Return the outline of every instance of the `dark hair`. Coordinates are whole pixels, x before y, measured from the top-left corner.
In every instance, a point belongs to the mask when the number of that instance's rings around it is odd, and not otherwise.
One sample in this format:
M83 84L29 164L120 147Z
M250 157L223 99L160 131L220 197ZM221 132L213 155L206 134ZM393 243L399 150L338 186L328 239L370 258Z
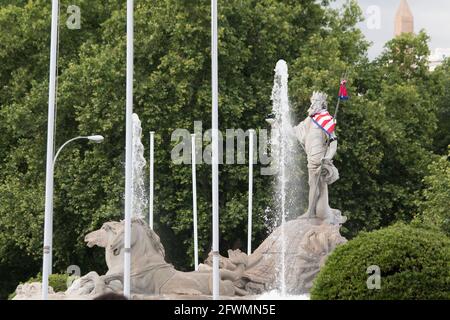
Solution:
M122 294L120 294L112 292L108 292L100 295L94 298L93 300L128 300L128 298Z

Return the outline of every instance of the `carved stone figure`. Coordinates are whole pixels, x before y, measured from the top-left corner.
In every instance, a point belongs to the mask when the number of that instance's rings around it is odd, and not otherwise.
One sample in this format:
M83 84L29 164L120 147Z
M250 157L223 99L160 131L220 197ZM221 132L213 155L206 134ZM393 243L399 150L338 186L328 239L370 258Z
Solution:
M301 294L308 293L315 277L320 270L329 254L334 250L337 245L345 243L346 239L339 234L340 225L330 224L318 218L304 219L298 218L287 222L284 226L277 227L270 235L248 258L248 264L239 281L235 281L235 285L254 295L280 288L280 263L284 256L285 262L286 292L290 294ZM231 260L221 256L219 267L233 270L235 267ZM282 228L284 228L285 243L286 253L282 253ZM209 258L204 262L211 266L213 260Z
M262 244L249 256L239 250L228 250L228 257L220 257L220 296L251 296L279 288L280 261L285 258L286 291L291 294L300 294L307 293L311 287L313 279L320 270L326 258L337 245L347 242L339 233L340 225L330 224L319 218L303 219L299 218L287 222L284 226L277 227ZM210 296L212 291L212 261L211 256L199 267L199 271L185 272L178 271L164 259L165 251L156 233L150 229L143 220L135 219L132 221L131 272L131 290L134 296L146 299L156 295L173 298L177 296L194 296L203 297ZM108 271L105 275L100 275L95 272L91 272L73 282L66 292L50 293L49 299L92 299L101 294L109 292L121 293L123 289L123 222L106 222L101 228L86 235L85 240L90 247L95 245L105 248L105 255ZM15 299L40 299L40 283L17 286ZM282 227L286 238L285 253L282 252Z
M212 295L212 260L211 255L199 268L197 272L180 272L164 260L165 251L156 233L142 220L135 218L132 222L132 237L131 246L132 254L131 287L134 294L154 295L159 294ZM315 276L319 271L329 253L338 245L347 241L339 233L340 225L331 225L317 218L314 219L297 219L287 222L283 228L287 243L285 255L287 292L297 294L308 292ZM278 288L277 276L279 272L279 263L282 258L281 227L279 227L249 256L239 250L228 250L228 258L220 257L221 296L239 296L260 294L265 291ZM66 291L66 295L89 295L93 296L107 292L121 292L123 275L123 222L108 222L103 225L101 229L88 234L84 239L90 247L97 245L105 248L105 256L109 271L103 277L92 271L74 282L70 288Z
M311 98L311 105L308 111L308 117L299 124L294 129L295 136L302 145L307 155L309 177L308 182L310 187L309 194L309 204L307 212L307 217L317 217L331 223L341 223L345 222L339 210L330 208L328 198L328 185L339 179L338 171L333 164L333 158L337 150L337 140L334 132L330 133L326 131L327 125L322 126L319 122L314 121L314 115L322 113L327 115L327 95L320 92L314 92ZM329 121L334 122L334 120Z
M239 250L228 250L228 257L220 257L220 296L244 296L260 294L266 291L280 288L280 263L284 258L286 292L292 294L301 294L309 292L313 280L323 265L326 258L337 245L347 242L339 233L340 226L346 219L339 210L330 208L328 200L328 185L336 181L339 177L338 171L333 164L333 158L337 150L337 141L333 131L334 121L327 111L326 95L316 91L312 96L307 118L295 127L289 126L290 135L299 141L307 155L309 179L309 197L308 210L303 216L287 222L274 230L264 242L249 256ZM208 296L212 294L212 261L211 256L199 267L199 271L181 272L165 261L165 251L157 234L141 219L133 219L131 237L131 290L134 295L141 295L145 297L157 295L179 295ZM124 226L123 222L106 222L101 228L86 235L85 240L90 248L95 245L105 249L105 257L108 268L107 274L101 276L95 272L90 272L81 278L76 280L65 293L57 293L49 296L54 299L84 299L108 292L122 293L123 289L123 270ZM16 299L31 299L38 294L37 284L18 286ZM332 119L326 125L321 115ZM277 122L270 122L276 128Z
M290 127L290 135L299 141L307 156L308 177L309 189L308 209L303 218L318 218L332 224L340 224L346 222L346 217L342 216L340 210L330 208L328 196L328 186L340 178L337 168L333 165L333 158L337 150L337 139L334 133L334 120L327 110L327 94L320 92L314 92L311 98L311 104L308 110L308 116L295 127ZM273 128L277 130L278 123L269 118L268 121ZM324 116L328 121L323 121Z
M150 295L159 294L197 294L210 295L212 291L212 278L210 272L184 272L178 271L170 264L165 261L165 251L157 234L141 219L133 219L132 223L131 254L131 285L133 293ZM66 293L72 295L88 294L92 295L101 294L109 291L118 292L122 291L123 269L123 247L124 231L123 222L108 222L103 225L101 229L90 233L84 238L90 248L95 245L105 248L105 255L108 271L105 275L101 276L94 272L90 272L85 276L75 281ZM246 266L239 266L240 263L245 263L245 259L233 261L238 265L235 271L225 270L221 273L220 294L228 296L248 294L233 285L233 281L237 280Z

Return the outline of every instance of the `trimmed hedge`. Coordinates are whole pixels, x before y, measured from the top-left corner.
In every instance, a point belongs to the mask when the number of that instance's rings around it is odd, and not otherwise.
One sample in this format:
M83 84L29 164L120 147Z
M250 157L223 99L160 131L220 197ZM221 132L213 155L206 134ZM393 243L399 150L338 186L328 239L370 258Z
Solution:
M347 243L336 248L334 252L329 256L324 266L316 278L311 293L311 299L325 300L373 300L434 299L450 299L450 238L436 230L425 229L399 223L383 229L367 233L362 233ZM380 266L381 280L380 289L368 289L367 284L368 277L367 268L372 265Z

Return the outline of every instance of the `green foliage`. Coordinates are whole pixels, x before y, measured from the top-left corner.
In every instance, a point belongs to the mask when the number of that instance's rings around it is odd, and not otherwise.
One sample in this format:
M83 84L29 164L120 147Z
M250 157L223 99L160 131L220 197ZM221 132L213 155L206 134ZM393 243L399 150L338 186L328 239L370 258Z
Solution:
M106 136L102 145L91 145L80 141L65 149L58 160L55 171L54 230L54 269L61 271L71 264L78 264L84 272L92 268L100 272L105 268L101 250L86 249L82 237L108 220L123 217L123 187L125 79L125 8L123 3L80 1L82 16L81 31L67 30L61 18L56 146L75 136L97 133ZM192 266L191 176L189 166L173 164L170 159L171 133L177 128L186 128L192 132L194 120L202 121L204 131L210 127L210 6L208 2L167 0L136 3L135 12L135 111L141 118L144 131L156 130L155 227L167 249L168 259L179 268L186 269ZM316 60L314 48L318 42L324 42L324 52L328 48L342 52L339 56L329 55L340 69L351 59L358 59L365 50L361 33L354 28L359 12L354 2L341 12L333 12L312 0L292 1L264 0L234 0L222 3L219 8L220 124L222 130L229 128L268 128L264 120L271 109L270 93L273 82L273 67L281 57L293 65L299 56ZM50 4L42 0L30 2L25 6L8 6L0 8L0 24L9 30L1 38L0 56L6 59L1 66L0 114L2 135L0 142L1 184L0 227L4 233L4 240L0 245L17 248L34 260L29 269L39 270L41 253L47 108L48 60ZM221 250L245 245L247 174L246 165L221 165L220 183ZM205 258L211 247L210 166L203 164L198 166L198 193L200 258ZM273 177L256 175L254 185L254 241L259 244L265 235L264 212L271 202L271 193L267 191ZM297 73L309 60L305 58L298 64ZM332 78L335 70L330 70L324 77ZM334 41L344 34L348 40Z
M344 209L344 214L350 218L345 227L347 236L354 236L359 230L374 230L399 220L410 221L417 210L416 195L423 186L423 179L427 172L428 165L432 160L432 143L437 121L435 101L430 89L433 85L425 58L428 53L427 36L422 32L417 35L405 34L388 42L384 52L373 62L354 67L353 88L357 90L350 101L342 106L339 116L338 132L340 143L337 159L337 165L341 173L341 180L332 186L330 199L337 202L336 207ZM360 97L354 97L358 92Z
M450 167L449 156L445 156L438 159L429 166L430 171L430 175L424 179L426 187L423 192L423 201L418 201L421 214L417 219L421 222L439 228L450 236L450 213L448 204L450 204Z
M422 188L436 135L437 113L441 120L447 110L445 66L430 75L424 58L428 51L426 34L405 35L389 42L383 55L372 63L366 58L368 44L356 26L361 19L361 11L355 0L349 1L340 9L330 9L328 1L230 0L219 5L219 50L220 128L268 129L264 120L271 109L270 95L273 82L273 68L280 58L289 63L291 104L299 120L303 119L312 90L325 90L330 96L329 105L333 105L340 75L348 68L350 100L342 105L338 122L339 150L335 162L342 178L330 188L332 205L349 217L344 230L348 238L363 230L373 230L399 220L412 220L411 212L417 212L416 193ZM97 146L80 140L66 148L59 157L55 170L54 221L54 270L61 273L71 264L80 265L83 274L91 269L101 273L106 269L102 249L88 249L83 243L83 236L109 220L118 220L123 216L125 112L125 1L99 1L77 0L82 16L81 30L70 30L65 27L65 3L61 7L56 147L78 135L103 134L105 142ZM192 269L193 260L190 166L171 163L170 151L175 145L170 136L177 127L193 131L193 121L202 121L204 132L210 127L210 4L203 1L137 1L135 11L135 72L134 109L142 121L144 145L151 130L156 131L155 144L155 228L167 250L167 259L180 269ZM50 2L45 0L16 2L0 1L0 131L0 291L0 297L5 297L17 284L40 270L42 253L48 86ZM247 165L220 165L220 250L246 246ZM211 246L211 167L205 163L197 166L200 259L206 258ZM273 208L270 188L273 177L259 175L260 165L255 165L254 198L254 244L258 245L267 234L264 215L267 208Z
M63 292L67 290L67 286L68 274L51 274L49 277L49 286L53 287L54 292ZM37 282L42 282L42 275L38 273L38 276L30 279L26 282L28 283Z
M326 263L315 280L311 293L311 299L346 300L373 300L450 299L450 293L448 289L450 285L450 239L444 235L434 230L419 228L399 223L387 228L367 233L362 233L347 243L336 248L334 252L328 257ZM379 266L381 273L381 284L380 289L367 289L367 282L369 276L366 272L368 267L373 265Z
M69 275L67 274L50 274L49 277L48 282L49 280L49 286L52 287L55 293L60 292L65 292L67 289L67 282ZM42 276L40 273L35 277L32 277L24 283L42 282ZM13 299L15 295L15 291L8 296L9 300Z
M38 271L41 265L43 228L45 164L45 150L47 111L49 49L50 39L50 10L51 2L43 0L15 2L7 5L3 1L0 7L0 57L2 61L0 70L0 163L0 235L0 297L6 297L8 292L14 289L19 281L23 281ZM64 250L55 249L55 259L62 262L58 269L62 272L71 262L89 268L105 269L104 263L97 250L90 252L83 248L81 240L85 232L92 229L90 223L96 219L90 218L87 224L80 217L80 211L74 212L61 210L61 204L55 206L55 237L56 247L65 246ZM65 28L65 5L61 4L59 67L60 73L65 69L69 62L74 63L79 60L79 48L83 45L98 41L99 29L104 20L110 17L112 9L118 8L117 1L108 1L96 2L81 0L76 2L82 11L82 29L75 31ZM58 107L58 116L56 145L62 144L66 139L80 134L73 120L73 112ZM59 186L62 169L57 164L55 176L56 185L55 203L60 199ZM91 209L101 205L112 216L107 203L97 198ZM78 184L78 192L84 195L90 194L85 185ZM89 168L94 174L88 177L83 173L78 179L95 178L96 168ZM70 150L64 150L69 153L64 154L59 163L69 160Z
M450 145L450 59L446 59L442 65L437 67L435 71L432 74L432 86L431 84L432 93L435 99L436 103L438 122L438 126L434 136L434 149L436 153L442 154L446 154L448 145Z
M428 164L432 161L433 141L437 126L437 111L436 102L442 95L436 83L442 84L428 70L427 59L429 52L427 44L428 37L423 31L417 35L405 34L388 42L384 51L375 61L370 62L365 59L366 46L364 41L358 41L360 31L348 26L344 28L331 28L328 32L334 36L328 37L325 30L311 37L309 42L304 45L300 54L290 70L290 95L296 113L301 119L307 109L310 90L315 89L325 90L331 97L335 97L340 74L349 71L349 88L350 100L341 104L338 119L337 133L339 141L339 149L334 161L340 173L340 180L330 187L330 200L333 206L341 209L349 219L342 229L347 237L352 237L362 230L370 231L388 225L397 220L410 221L417 210L416 194L423 186L423 179L427 173ZM353 24L358 22L359 9L350 2L343 16L349 17ZM330 111L334 112L335 98L331 98ZM347 49L352 42L352 51Z

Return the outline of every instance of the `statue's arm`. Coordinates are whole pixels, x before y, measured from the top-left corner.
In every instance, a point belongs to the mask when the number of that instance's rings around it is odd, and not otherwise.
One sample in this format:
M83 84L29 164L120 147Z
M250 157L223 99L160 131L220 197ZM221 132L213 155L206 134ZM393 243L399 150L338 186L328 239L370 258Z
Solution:
M295 137L300 143L303 147L305 146L306 134L306 125L305 120L301 122L297 125L298 126L293 127L292 133Z
M337 151L337 138L334 136L333 136L326 153L324 159L325 160L332 160L334 157Z

